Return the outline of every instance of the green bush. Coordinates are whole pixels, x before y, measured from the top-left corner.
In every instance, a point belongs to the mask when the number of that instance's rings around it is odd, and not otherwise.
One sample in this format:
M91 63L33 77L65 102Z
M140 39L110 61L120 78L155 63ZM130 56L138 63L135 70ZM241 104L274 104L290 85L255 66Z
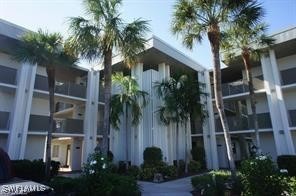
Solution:
M296 155L282 155L277 157L277 162L279 169L287 169L288 171L289 176L296 176Z
M288 190L287 180L277 172L277 170L274 164L270 158L266 156L258 156L260 157L251 158L243 161L241 165L242 181L243 186L244 190L244 195L248 196L248 195L252 196L271 195L279 195L283 194L283 192Z
M142 168L140 172L140 179L145 180L149 180L147 181L153 180L155 172L156 173L157 173L157 169L152 167L151 168L147 167L146 168Z
M133 165L129 167L127 171L127 175L134 177L135 179L139 179L140 175L140 168L137 166Z
M12 169L15 177L17 177L28 180L32 180L35 181L40 182L45 180L45 164L42 159L38 160L32 160L34 161L27 160L23 159L25 160L13 160L11 161L12 165ZM60 166L60 163L55 161L51 161L51 177L55 176L59 173L58 172Z
M193 177L191 180L192 186L197 190L202 190L203 194L206 196L214 196L212 195L219 196L224 196L225 188L225 183L229 182L230 178L231 175L229 171L226 171L220 170L218 171L213 171L204 175ZM240 176L239 175L234 183L234 187L232 191L234 195L240 195L241 191L241 189Z
M87 163L84 167L83 171L83 176L79 179L84 188L83 191L78 193L78 195L92 195L113 196L120 195L127 196L131 195L131 196L140 194L139 188L136 181L134 177L115 174L116 173L112 173L110 168L111 164L109 163L107 158L104 158L100 153L95 153L90 155L88 159Z
M163 157L161 149L157 147L148 147L144 150L143 154L144 164L155 165L156 165L160 162L161 162Z
M192 159L195 161L196 161L200 162L203 169L206 168L205 156L205 152L203 147L195 146L197 147L193 147L191 150Z
M177 168L175 166L171 165L167 165L162 167L161 166L159 173L161 173L164 177L164 178L168 179L175 178L178 176L177 173Z
M296 177L291 177L289 180L288 184L289 186L289 192L291 196L296 196Z
M200 162L192 160L191 160L188 165L188 171L192 173L196 173L196 172L200 171L201 167L201 166Z
M83 178L71 178L59 176L52 178L48 184L50 187L54 189L55 195L59 196L60 195L76 194L77 195L82 192L82 191L85 187L84 186L85 182L83 182Z

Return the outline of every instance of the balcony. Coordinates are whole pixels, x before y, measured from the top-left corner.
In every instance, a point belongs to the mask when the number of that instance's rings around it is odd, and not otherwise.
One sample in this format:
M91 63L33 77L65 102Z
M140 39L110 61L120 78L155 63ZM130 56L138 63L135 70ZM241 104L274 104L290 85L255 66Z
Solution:
M245 93L249 92L249 88L247 82L243 80L239 80L234 82L228 83L226 83L222 84L222 95L225 96L235 95L238 94ZM253 78L254 89L255 91L257 90L264 89L264 83L261 76L260 76ZM214 88L212 85L212 94L214 98Z
M4 83L9 84L16 85L16 82L17 70L9 67L1 66L0 64L0 83Z
M290 110L288 111L289 115L289 123L290 127L296 127L296 110Z
M77 119L66 119L62 120L56 120L54 133L59 133L78 134L83 134L83 120ZM47 116L34 115L30 115L29 127L28 130L34 132L45 132L48 130L49 124L49 117Z
M282 79L281 84L284 85L288 85L296 83L296 68L293 68L289 69L280 71L281 77L281 81Z
M60 82L56 81L56 84L55 93L63 94L64 95L82 98L86 98L86 86L69 82ZM36 75L35 84L34 88L39 90L48 91L48 86L47 77L42 76L40 75Z
M227 119L230 131L235 131L248 130L253 129L252 116L252 115L247 116L249 117L245 116L238 117L234 116L228 116ZM258 122L259 129L265 129L272 128L271 120L270 115L269 113L259 113L261 114L257 114ZM219 118L215 120L216 126L216 132L223 132L223 131L220 119Z
M0 113L0 130L8 130L9 128L9 114L11 113L2 111Z

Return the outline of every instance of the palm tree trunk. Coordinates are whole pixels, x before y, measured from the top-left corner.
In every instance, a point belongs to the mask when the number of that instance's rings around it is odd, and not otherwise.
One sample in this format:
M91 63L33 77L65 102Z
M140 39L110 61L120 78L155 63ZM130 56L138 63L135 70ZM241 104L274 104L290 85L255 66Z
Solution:
M229 128L226 116L224 109L224 105L222 97L221 73L220 58L220 30L218 25L212 25L209 30L208 33L208 38L210 42L212 54L213 55L214 73L214 90L216 106L219 114L224 134L224 135L226 146L229 165L231 172L231 174L233 181L236 177L236 169L234 161L232 148L231 139L229 131Z
M252 113L253 126L254 126L256 141L256 150L257 154L261 154L261 149L259 132L258 119L256 112L256 100L254 90L253 79L251 71L250 56L249 52L246 48L242 53L246 74L247 78L249 91L250 95L249 95Z
M110 129L110 110L111 90L111 86L112 80L111 82L112 70L112 49L108 49L108 50L104 52L104 83L105 87L104 92L104 104L105 102L104 109L104 127L103 131L102 148L102 152L104 156L107 156L108 148L108 137Z
M55 83L55 69L51 68L48 68L46 69L48 78L49 98L49 107L50 111L49 124L49 128L47 133L46 152L46 159L45 168L46 180L48 180L50 179L50 175L51 157L51 147L52 137L52 133L54 130L54 122L53 118L54 112L54 101Z
M125 152L126 154L126 168L127 170L129 166L128 159L128 108L126 103L125 106L125 123L126 135L126 139L125 137L126 141L126 150L125 148L126 152Z
M176 122L176 162L178 170L179 170L179 137L178 139L179 135L179 122Z

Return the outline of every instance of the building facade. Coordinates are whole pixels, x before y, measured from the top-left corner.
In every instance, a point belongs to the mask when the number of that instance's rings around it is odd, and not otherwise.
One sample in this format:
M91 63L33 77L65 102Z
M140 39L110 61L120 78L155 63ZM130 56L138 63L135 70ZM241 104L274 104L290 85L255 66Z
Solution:
M271 35L275 40L275 44L263 51L259 60L253 60L252 64L253 66L252 70L255 92L257 113L259 124L259 129L262 152L270 156L275 161L278 155L289 154L295 154L296 142L296 45L296 27ZM254 139L255 137L252 122L251 111L248 88L243 63L239 55L237 58L228 64L226 68L222 69L222 91L226 114L231 133L232 145L235 160L239 161L252 153L252 148L255 143ZM218 158L212 154L212 159L216 159L220 168L228 168L228 162L226 154L226 149L221 124L215 107L213 107L213 123L215 126L215 136L213 139L217 146L217 150ZM208 136L200 133L196 133L192 140L197 145L204 145L202 140Z
M113 153L115 162L124 161L126 148L128 149L128 158L132 165L140 165L143 161L143 152L146 147L156 146L162 149L164 161L171 165L176 158L177 150L180 158L184 160L185 154L190 155L190 150L195 146L199 146L205 149L207 167L210 169L227 168L228 164L223 134L212 94L212 74L213 73L156 37L152 37L147 43L145 50L139 59L139 63L127 69L119 55L113 57L113 71L119 71L136 79L141 90L148 92L149 103L143 110L143 117L138 126L132 126L129 118L126 122L122 117L119 130L111 128L109 136L109 148ZM7 151L11 159L44 159L49 113L47 78L45 67L16 62L12 57L12 53L19 46L21 36L29 30L0 19L0 147ZM60 161L63 171L80 170L82 165L100 142L102 136L104 100L103 74L100 66L82 68L77 66L72 68L57 68L55 98L56 111L54 116L55 122L52 145L52 160ZM296 28L292 28L274 35L276 41L274 45L263 53L260 60L254 61L252 71L254 78L261 143L263 153L267 153L275 160L278 155L285 154L295 154L296 136L296 76ZM198 120L193 120L197 126L185 131L185 125L181 126L178 139L179 148L176 147L176 126L173 122L168 126L161 123L157 113L162 101L157 95L154 87L155 83L170 77L176 73L193 73L202 85L203 92L208 94L200 98L208 114L202 125ZM254 142L254 133L251 122L251 112L246 81L242 62L239 58L232 62L222 71L223 95L227 117L230 128L235 160L238 161L251 153ZM115 86L112 93L116 93ZM185 143L189 144L185 150ZM126 147L126 138L129 144Z

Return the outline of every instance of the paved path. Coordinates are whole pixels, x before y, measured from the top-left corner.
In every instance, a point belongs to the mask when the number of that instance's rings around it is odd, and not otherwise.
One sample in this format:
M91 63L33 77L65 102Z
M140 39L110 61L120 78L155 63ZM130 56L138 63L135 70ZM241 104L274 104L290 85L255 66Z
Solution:
M158 183L146 182L140 181L138 182L141 187L142 191L142 196L191 196L190 190L191 192L193 189L191 185L191 179L193 176L190 177L188 177L172 181L162 183Z

